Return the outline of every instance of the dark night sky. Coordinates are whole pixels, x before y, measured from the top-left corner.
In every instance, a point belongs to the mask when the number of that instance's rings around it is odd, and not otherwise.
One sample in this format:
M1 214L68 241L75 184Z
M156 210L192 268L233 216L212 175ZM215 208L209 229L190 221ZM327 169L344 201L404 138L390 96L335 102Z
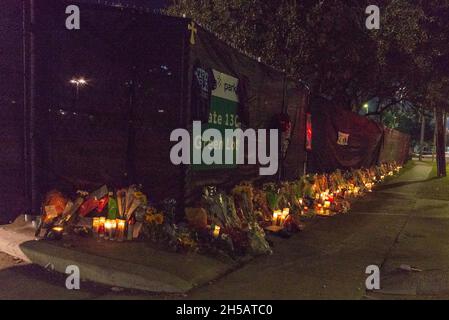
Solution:
M78 0L81 2L90 3L111 4L118 4L116 5L122 4L125 6L134 6L153 9L159 9L165 7L168 1L166 0Z

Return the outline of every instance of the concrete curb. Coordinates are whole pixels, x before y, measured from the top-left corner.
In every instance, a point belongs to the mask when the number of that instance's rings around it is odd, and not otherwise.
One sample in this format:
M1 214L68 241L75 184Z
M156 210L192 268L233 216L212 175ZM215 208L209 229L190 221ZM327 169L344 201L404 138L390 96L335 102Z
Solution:
M172 274L146 266L110 259L55 246L41 241L30 241L20 244L20 249L27 258L35 264L48 268L61 273L65 273L68 266L73 265L79 267L81 278L87 280L111 286L155 292L174 293L183 293L193 288L192 284Z
M183 266L178 264L183 261L178 258L172 261L169 257L165 261L174 266L170 269L158 264L141 264L137 261L129 261L94 254L51 243L47 241L37 241L34 235L35 231L30 222L25 222L22 215L13 224L0 226L0 250L14 257L20 258L26 262L35 264L64 274L68 266L74 265L79 267L81 279L106 285L116 287L141 290L158 293L184 293L198 286L213 280L232 270L236 264L214 263L210 260L198 260L193 273L187 274L177 271L182 270ZM205 272L204 268L211 272Z

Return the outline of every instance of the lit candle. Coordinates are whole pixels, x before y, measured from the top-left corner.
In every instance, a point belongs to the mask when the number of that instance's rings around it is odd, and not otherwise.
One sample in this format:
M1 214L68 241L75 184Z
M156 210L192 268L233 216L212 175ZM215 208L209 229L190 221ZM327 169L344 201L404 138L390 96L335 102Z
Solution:
M104 237L105 233L105 226L106 218L104 217L100 217L99 220L99 225L98 232L100 237Z
M94 235L98 235L99 231L100 223L100 218L98 217L94 217L93 219L92 226L92 230L94 234Z
M105 230L104 237L107 241L112 235L112 225L111 220L107 219L105 222L104 226Z
M273 213L273 225L278 225L278 221L280 217L282 214L281 210L275 210Z
M299 199L299 203L302 207L303 203L303 199Z
M64 228L60 226L56 226L51 229L52 236L54 240L61 240L63 236L63 234Z
M115 240L116 231L117 227L117 221L115 220L110 220L111 226L111 230L109 238L111 240Z
M289 210L291 209L288 208L284 208L280 216L280 224L278 225L282 226L283 226L283 225L289 214Z
M213 232L213 236L214 238L218 238L220 234L220 231L221 227L217 225L215 225Z
M125 232L126 222L127 221L118 219L117 222L117 233L116 231L117 237L116 235L117 240L121 242L124 241L125 237Z

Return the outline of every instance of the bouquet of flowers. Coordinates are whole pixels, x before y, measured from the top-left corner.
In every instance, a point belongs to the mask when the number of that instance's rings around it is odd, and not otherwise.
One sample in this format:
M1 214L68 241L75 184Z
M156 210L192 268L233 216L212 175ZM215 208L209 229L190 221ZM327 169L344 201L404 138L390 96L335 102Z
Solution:
M265 191L266 197L269 207L271 211L276 210L280 208L280 204L279 204L281 197L280 190L275 183L268 183L264 185L263 186L263 190Z
M243 182L232 189L231 193L234 198L236 210L242 215L243 221L248 222L256 222L256 217L254 213L254 204L253 206L254 197L253 186L247 182Z
M262 189L256 188L252 191L254 191L254 208L259 214L264 221L271 221L272 217L272 215L269 204L268 205L267 197L266 193Z

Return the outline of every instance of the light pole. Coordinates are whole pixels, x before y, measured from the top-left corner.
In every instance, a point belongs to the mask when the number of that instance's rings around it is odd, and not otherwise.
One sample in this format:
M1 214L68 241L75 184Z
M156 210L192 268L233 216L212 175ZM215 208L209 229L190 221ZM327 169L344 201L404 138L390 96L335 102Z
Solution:
M74 101L78 101L79 97L79 93L80 87L87 85L87 81L83 78L74 78L70 80L70 83L75 86L76 86L76 100Z
M422 110L421 115L421 124L420 141L420 148L419 157L419 161L422 161L422 158L424 146L425 128L425 121L424 110Z

